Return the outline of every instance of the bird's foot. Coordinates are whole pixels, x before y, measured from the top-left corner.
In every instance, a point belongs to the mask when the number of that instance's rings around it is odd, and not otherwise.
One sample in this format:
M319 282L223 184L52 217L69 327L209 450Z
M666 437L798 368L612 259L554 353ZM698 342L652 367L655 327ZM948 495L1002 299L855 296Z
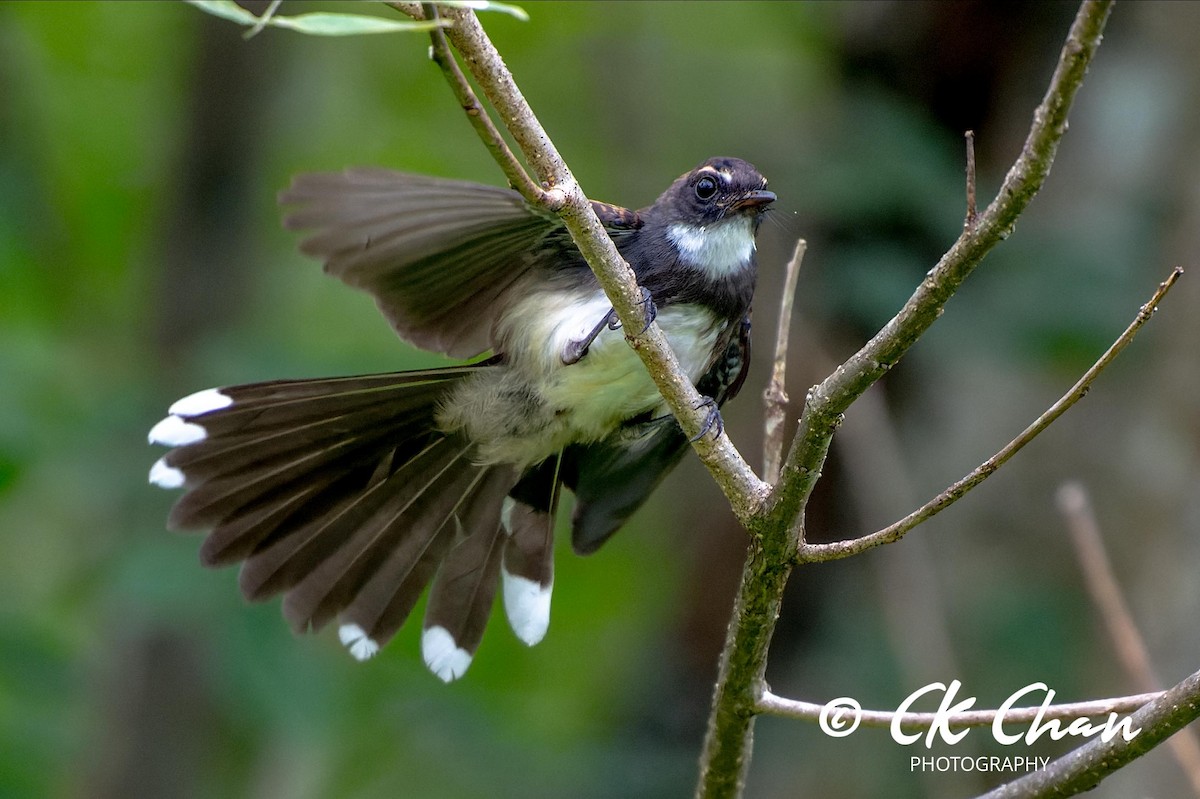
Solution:
M725 430L722 416L715 400L710 397L702 397L701 401L695 405L693 409L707 408L708 412L698 434L690 439L691 444L703 438L711 431L715 429L714 439L719 438Z

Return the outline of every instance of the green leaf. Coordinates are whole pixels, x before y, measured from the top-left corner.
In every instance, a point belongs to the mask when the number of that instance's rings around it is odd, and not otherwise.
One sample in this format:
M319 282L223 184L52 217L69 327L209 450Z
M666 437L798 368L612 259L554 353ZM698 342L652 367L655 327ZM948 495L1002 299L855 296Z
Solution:
M312 35L329 36L352 35L409 31L427 31L446 24L441 22L394 20L373 16L314 12L288 17L272 17L268 24Z
M423 21L395 20L365 15L314 12L289 17L279 16L270 16L265 19L265 25L294 30L308 35L336 36L400 32L416 32L427 31L446 24L442 21ZM264 24L264 19L256 16L230 0L186 0L189 4L215 16L254 28Z
M245 25L255 25L258 21L257 17L230 0L185 0L190 4L210 14Z

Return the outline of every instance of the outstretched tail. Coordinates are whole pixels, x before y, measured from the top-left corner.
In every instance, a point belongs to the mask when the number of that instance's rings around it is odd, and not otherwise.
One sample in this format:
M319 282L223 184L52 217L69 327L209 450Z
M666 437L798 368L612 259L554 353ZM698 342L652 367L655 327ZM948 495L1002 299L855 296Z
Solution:
M446 682L463 675L482 637L501 572L505 572L506 606L512 627L527 644L539 641L548 624L553 499L537 510L507 496L521 477L513 467L476 464L469 440L438 431L434 418L441 399L457 382L485 364L344 378L270 382L202 391L179 400L150 432L150 442L174 447L151 467L150 481L162 487L186 489L170 514L172 529L211 529L201 548L201 561L211 567L243 561L239 585L248 599L257 600L284 593L283 614L297 631L317 630L337 617L341 642L360 660L370 657L398 631L432 580L421 645L426 664ZM512 570L502 568L513 549L520 551L519 577L536 576L523 592L508 590Z

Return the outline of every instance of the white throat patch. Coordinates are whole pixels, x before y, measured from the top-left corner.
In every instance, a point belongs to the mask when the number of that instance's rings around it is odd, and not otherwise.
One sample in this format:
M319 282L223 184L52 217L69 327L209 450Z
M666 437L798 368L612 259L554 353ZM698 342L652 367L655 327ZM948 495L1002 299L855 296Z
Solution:
M744 266L749 260L756 247L751 219L745 216L739 216L710 226L697 226L680 223L671 224L667 232L668 238L675 246L682 260L689 265L700 268L716 278L733 272Z

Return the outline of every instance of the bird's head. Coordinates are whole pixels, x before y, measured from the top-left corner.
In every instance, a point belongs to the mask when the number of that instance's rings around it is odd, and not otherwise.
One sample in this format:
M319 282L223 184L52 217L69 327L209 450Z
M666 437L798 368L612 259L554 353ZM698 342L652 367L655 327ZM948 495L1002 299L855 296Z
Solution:
M776 199L776 195L767 189L767 181L755 167L740 158L714 157L680 177L659 197L652 209L655 217L665 226L667 236L684 262L713 274L720 274L741 268L748 264L754 250L754 236L768 205Z

